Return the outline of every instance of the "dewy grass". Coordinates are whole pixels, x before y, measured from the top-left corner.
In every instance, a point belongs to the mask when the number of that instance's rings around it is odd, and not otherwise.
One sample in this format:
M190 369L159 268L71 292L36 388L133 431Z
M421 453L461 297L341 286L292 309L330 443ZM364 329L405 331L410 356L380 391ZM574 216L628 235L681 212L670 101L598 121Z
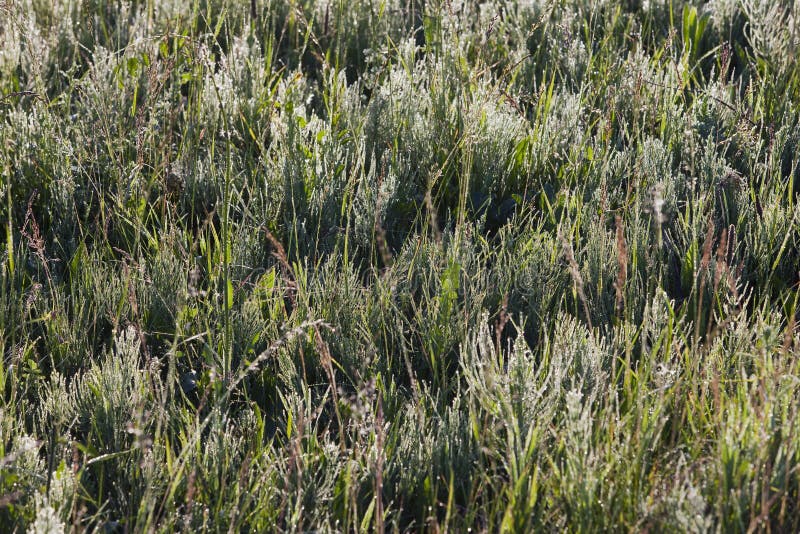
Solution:
M800 297L800 72L797 60L800 4L790 1L688 0L386 1L254 0L240 6L226 0L144 2L0 1L0 346L0 532L360 531L795 531L800 529L800 333L796 314Z

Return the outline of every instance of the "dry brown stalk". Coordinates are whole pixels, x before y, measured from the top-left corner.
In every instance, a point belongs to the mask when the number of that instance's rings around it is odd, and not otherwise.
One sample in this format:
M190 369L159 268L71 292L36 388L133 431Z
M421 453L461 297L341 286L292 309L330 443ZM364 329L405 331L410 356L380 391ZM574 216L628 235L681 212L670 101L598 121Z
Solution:
M709 220L708 225L708 229L705 238L703 248L703 252L700 265L696 275L699 280L698 287L698 300L695 318L695 342L699 342L700 330L700 314L702 310L703 296L706 284L705 274L710 264L714 233L714 226L713 221Z

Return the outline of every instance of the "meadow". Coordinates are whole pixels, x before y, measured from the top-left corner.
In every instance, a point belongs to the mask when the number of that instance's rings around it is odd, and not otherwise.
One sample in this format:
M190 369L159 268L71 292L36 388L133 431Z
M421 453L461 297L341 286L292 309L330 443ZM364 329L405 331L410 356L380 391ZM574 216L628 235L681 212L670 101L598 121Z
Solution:
M800 0L248 0L0 0L0 532L59 532L787 532L800 530L800 86Z

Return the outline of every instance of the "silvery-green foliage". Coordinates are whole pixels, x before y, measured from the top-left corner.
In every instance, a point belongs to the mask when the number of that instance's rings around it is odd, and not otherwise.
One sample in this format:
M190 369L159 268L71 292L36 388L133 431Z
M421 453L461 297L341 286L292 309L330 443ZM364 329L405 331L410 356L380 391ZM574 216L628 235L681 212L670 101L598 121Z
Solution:
M371 250L376 232L384 231L388 242L384 245L389 248L393 239L397 238L402 231L402 227L398 228L399 224L395 223L390 215L398 202L398 191L401 186L397 178L394 167L390 165L388 155L384 155L380 160L374 155L369 158L367 167L368 171L364 179L356 181L354 185L353 199L352 230L355 244L366 250Z
M553 334L550 350L550 368L553 375L552 387L557 392L561 387L577 391L590 403L598 396L604 395L609 373L610 358L604 340L598 339L580 322L572 317L562 315Z
M297 526L323 524L328 516L324 510L331 506L337 480L341 470L346 468L346 463L336 461L340 451L330 431L321 431L318 406L307 391L301 394L291 393L282 399L287 414L291 414L292 426L287 426L284 447L292 451L292 458L285 458L276 466L280 476L280 486L288 497L286 513L288 523Z
M3 75L3 79L9 79L10 75L20 62L20 56L22 55L23 45L21 32L15 31L14 27L21 23L22 13L14 13L18 18L15 20L10 18L5 20L0 27L0 59L0 71ZM26 12L24 22L30 23L31 15ZM10 10L3 15L12 15Z
M400 51L412 50L404 53L410 56L411 61L392 66L381 86L376 89L366 109L365 137L368 141L367 150L379 155L391 147L395 138L401 149L398 158L401 165L398 173L403 181L420 182L425 183L428 177L425 172L431 168L433 153L430 149L436 135L426 117L432 113L432 96L425 92L417 90L430 78L424 69L424 63L413 61L413 40L401 44Z
M776 313L760 315L756 318L750 316L745 308L731 314L730 318L723 324L708 350L719 358L711 361L711 365L724 361L728 362L729 366L725 371L733 376L746 376L763 367L770 368L782 368L790 363L784 360L789 355L785 354L775 357L769 355L776 355L781 352L784 341L780 321L780 316ZM770 383L769 388L779 385Z
M563 164L573 155L571 151L582 142L581 136L584 130L582 126L585 120L585 109L578 94L570 93L559 93L554 95L546 114L541 121L534 126L532 153L532 163L535 170L547 177L559 163Z
M674 215L677 210L678 198L685 198L685 192L682 188L684 181L674 175L672 155L660 140L649 138L643 141L635 163L640 176L638 197L644 200L646 206L652 215L653 220L659 224L668 222Z
M547 315L554 312L569 283L569 274L557 264L561 254L561 246L555 236L537 229L533 229L519 238L510 241L508 254L505 258L511 280L511 297L516 304L515 308L525 315L532 328L536 331ZM545 280L553 281L545 284Z
M465 121L465 136L470 142L470 153L472 165L470 170L472 190L490 193L499 196L511 189L518 187L521 180L513 180L513 176L508 176L513 150L525 137L528 132L527 124L499 92L487 82L483 82L474 90Z
M50 486L47 498L48 503L56 509L63 520L67 520L72 509L76 492L78 488L78 480L73 470L63 459L57 466L54 472L50 472Z
M367 291L354 271L340 265L337 259L329 259L320 264L316 272L307 279L301 281L298 303L299 313L318 317L325 322L326 327L321 334L338 366L346 371L346 376L367 376L375 364L376 352L373 342L368 334L369 324L365 319L364 301ZM318 362L307 362L307 371L322 379L326 371ZM346 390L350 388L350 383L342 382L338 385Z
M35 518L28 526L28 532L41 533L64 532L66 523L69 522L78 482L73 470L62 460L55 470L46 475L48 479L48 486L39 485L39 489L33 500L33 508L35 512Z
M430 427L432 422L423 410L407 404L397 416L397 423L399 430L396 434L397 442L392 444L395 451L389 464L388 469L389 475L395 479L398 493L412 495L417 492L428 474L436 441L436 436Z
M552 7L556 20L547 34L547 45L553 56L553 60L563 73L566 84L577 87L581 84L588 60L588 55L586 47L580 35L581 30L580 23L580 11L572 9L558 9L558 7ZM603 10L603 1L594 3L593 9Z
M65 532L65 525L59 518L55 509L48 504L46 498L41 498L42 502L37 505L36 519L28 528L27 532L30 534L60 534Z
M123 458L136 450L147 450L156 420L144 418L146 413L152 418L157 418L160 410L156 403L156 396L161 397L163 391L151 391L151 384L157 383L158 367L144 365L139 354L140 338L135 329L129 327L117 336L113 352L102 362L95 363L83 374L68 384L59 378L48 389L42 405L43 428L48 428L50 432L58 433L57 440L76 436L96 449L99 454L111 454L124 451ZM62 495L60 503L56 498L58 494L53 494L53 501L63 507L69 497L69 474L64 467L59 467L51 476ZM109 469L112 465L121 471L127 463L121 458L118 463L105 464ZM114 497L124 500L130 497L120 493ZM114 491L123 492L123 486L118 486ZM49 454L55 455L56 451L50 449Z
M240 280L242 284L247 283L253 283L255 276L263 271L268 259L267 247L264 238L264 228L237 225L233 231L231 258L232 262L232 275L236 280Z
M743 4L742 0L711 0L705 7L705 11L710 15L711 23L720 30L730 26L741 12Z
M797 18L800 11L800 2L793 0L768 1L764 0L741 0L741 8L747 19L747 26L746 31L748 39L755 52L760 58L770 61L790 61L795 57L799 46L800 28Z
M507 355L498 351L486 321L477 333L472 334L469 344L463 348L463 371L470 396L478 400L483 409L502 420L508 418L507 425L518 425L524 436L531 425L545 425L557 417L565 402L575 396L586 399L589 403L603 393L608 375L607 368L607 349L586 331L585 327L570 317L562 315L561 320L549 343L547 359L537 362L531 350L520 337L510 348Z
M780 176L793 183L797 183L800 178L800 158L797 153L800 146L800 129L798 129L798 117L792 117L787 114L783 122L785 124L775 132L774 143L774 150L781 155L773 159L771 168L768 171L771 176Z
M55 48L62 32L70 32L73 26L73 21L71 16L70 2L59 2L52 6L30 0L3 6L3 21L0 25L0 73L4 74L3 79L14 79L17 70L28 75L20 80L28 90L41 91L45 86L47 70L51 64L57 61Z
M696 481L705 474L710 467L706 464L692 464L689 456L685 453L680 453L676 459L671 461L672 476L666 478L654 488L655 497L652 502L647 504L644 513L658 522L672 525L677 531L702 533L714 531L714 519L707 509L706 502L703 494L704 488Z
M592 445L596 417L593 408L593 396L585 397L579 387L565 392L564 397L565 404L563 445L564 449L564 457L560 467L562 483L565 487L565 492L573 502L578 515L587 514L596 503L602 505L601 486L598 470L599 464L603 461L602 452L595 449Z
M773 283L779 284L788 277L793 276L795 269L781 262L776 263L776 259L784 258L794 260L798 257L798 244L800 240L797 225L800 220L800 208L796 203L793 210L777 202L776 193L772 193L761 200L763 208L762 216L749 220L750 231L746 233L743 245L746 256L745 260L758 275L773 278ZM751 208L750 212L755 211Z
M74 439L87 444L102 461L82 480L91 487L103 475L117 477L123 472L128 472L127 479L105 489L105 498L121 503L137 501L147 491L142 483L151 484L153 488L163 485L163 473L153 467L163 461L161 454L151 449L154 432L163 412L162 402L165 398L165 390L158 377L160 370L156 361L144 362L140 354L141 335L131 326L117 334L113 350L100 362L96 362L84 373L67 384L61 381L50 389L43 403L43 420L51 432L56 433L56 442ZM62 502L55 500L57 493L53 494L52 502L62 507L69 503L69 473L58 463L70 460L70 456L56 458L57 470L50 475L62 494ZM55 455L57 451L51 450L49 454ZM138 468L131 470L133 464Z
M676 303L662 290L657 290L650 301L647 303L642 320L644 327L641 335L643 352L651 352L659 342L659 337L667 328L676 326L671 324Z
M286 143L294 143L297 130L296 126L298 122L307 123L309 119L309 106L312 102L313 96L313 87L302 71L297 71L285 75L278 80L275 90L275 103L277 110L273 116L270 125L270 133L274 143L280 146ZM284 150L278 156L288 156Z
M46 481L45 465L43 461L39 456L40 448L42 444L30 435L20 434L15 436L8 455L3 460L4 468L16 473L22 481L22 486L29 489L38 487L41 483Z
M229 50L218 58L214 57L212 49L203 43L198 48L198 60L204 68L204 78L201 85L203 92L200 101L199 114L213 119L211 124L219 128L225 122L221 115L226 115L229 122L238 117L239 113L245 111L251 116L260 105L259 99L270 74L260 67L259 62L263 60L260 55L260 43L251 36L235 36L230 44ZM224 135L234 135L234 130L225 133L224 128L220 132ZM235 132L239 135L244 135L244 132Z
M723 136L738 133L739 128L745 128L744 120L741 113L737 112L738 103L735 87L723 80L716 80L708 84L707 93L709 97L698 99L694 104L692 113L695 123L694 128L702 138L714 137L721 140Z
M529 350L520 341L512 348L506 365L503 354L494 343L486 320L479 330L471 333L471 338L466 346L462 348L462 370L467 386L468 395L480 404L482 409L499 420L506 420L508 425L513 423L507 419L513 412L513 403L517 403L519 415L529 422L533 416L533 410L537 408L545 388L539 391L537 378L542 379L541 368L537 371ZM511 388L522 388L522 390L515 391L516 395L511 396ZM536 415L541 419L542 413Z
M278 310L278 299L273 292L274 285L256 293L242 303L240 312L237 316L235 326L242 335L242 341L238 348L243 352L248 352L251 356L264 350L267 342L265 333L274 331L272 327L273 318L280 317ZM271 275L274 276L274 270Z
M796 1L718 0L702 3L677 0L454 1L284 0L173 2L27 1L0 4L0 418L1 525L12 529L308 531L618 531L797 530L798 457L797 409L798 147ZM221 369L237 373L259 357L242 381L232 381Z
M154 19L158 21L172 21L178 19L182 16L188 16L191 6L180 0L165 0L154 5Z
M141 339L134 327L128 327L117 336L112 357L101 363L94 365L79 381L69 386L74 396L74 416L79 418L79 426L90 425L98 428L101 444L115 448L129 441L127 425L136 423L136 416L146 410L152 399L148 399L146 384L155 369L143 367L139 352ZM102 404L98 404L98 395L102 395Z
M581 277L585 285L585 295L594 311L592 320L604 321L613 314L616 296L614 288L619 267L619 261L616 248L615 233L608 231L603 221L598 220L589 224L595 238L584 243L575 253L580 269Z
M161 247L149 263L149 268L137 274L137 297L144 316L153 332L168 332L176 319L175 310L180 302L185 302L188 292L188 277L189 267L185 250L176 249L172 247ZM174 241L180 238L175 235L162 235L162 242Z
M796 392L797 384L783 379L781 371L795 365L785 358L791 356L780 349L782 341L777 322L777 313L758 319L754 329L741 328L745 318L740 319L713 344L712 353L716 355L716 372L741 377L730 382L725 393L733 399L727 410L714 421L720 436L714 467L720 475L720 487L716 490L727 494L718 504L725 510L726 521L733 523L750 514L754 496L759 494L765 484L787 484L787 464L778 463L771 467L770 455L775 452L779 457L792 456L797 446L796 440L786 438L792 432L787 410L788 392ZM773 377L758 384L751 378L767 369L774 371ZM726 366L720 362L730 362Z

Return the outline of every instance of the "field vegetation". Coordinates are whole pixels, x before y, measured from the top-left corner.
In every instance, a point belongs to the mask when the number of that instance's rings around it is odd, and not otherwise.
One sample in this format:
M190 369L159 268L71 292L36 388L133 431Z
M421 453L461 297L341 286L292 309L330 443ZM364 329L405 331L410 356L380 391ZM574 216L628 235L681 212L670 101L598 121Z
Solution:
M0 13L0 531L58 532L477 531L787 532L800 530L800 331L796 322L800 275L800 2L789 0L348 0L1 0Z

